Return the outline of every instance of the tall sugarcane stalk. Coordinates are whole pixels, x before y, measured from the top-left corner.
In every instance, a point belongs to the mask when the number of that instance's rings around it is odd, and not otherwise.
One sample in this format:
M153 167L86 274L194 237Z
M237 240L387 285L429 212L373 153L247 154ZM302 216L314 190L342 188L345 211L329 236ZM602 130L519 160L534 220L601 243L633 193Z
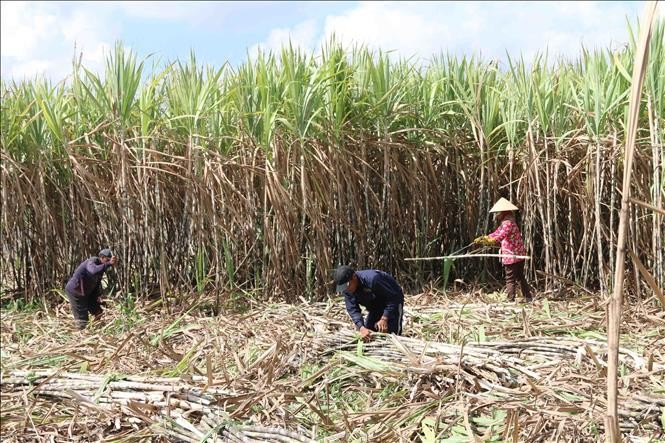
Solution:
M624 269L628 232L631 189L631 180L640 102L645 73L648 64L649 44L651 36L651 29L657 1L649 1L646 6L645 15L638 45L636 49L627 121L626 141L624 155L624 168L620 217L619 221L613 293L608 305L608 354L606 440L613 443L621 440L618 413L618 355L624 279Z
M423 67L360 47L348 50L331 41L319 59L285 49L278 57L265 53L236 67L204 69L193 58L148 72L128 51L115 50L109 57L109 75L98 75L77 65L71 83L2 81L2 284L28 299L60 286L83 256L94 254L101 241L118 246L125 259L117 277L124 291L145 294L156 287L163 294L173 291L256 289L268 294L294 294L309 287L317 298L326 296L331 268L342 262L387 269L415 288L439 273L438 267L420 267L417 277L401 259L408 255L440 255L493 228L486 210L498 196L510 196L521 209L523 234L534 259L530 272L540 269L591 285L605 281L597 270L605 267L616 240L612 233L619 202L612 199L620 164L607 158L617 138L625 136L621 122L629 84L624 72L635 48L587 53L577 60L552 63L511 60L509 73L478 57L437 56ZM641 172L635 175L635 198L662 207L663 69L655 60L662 55L663 21L656 23L646 86L651 108L641 114L640 127L649 128L650 140L637 139L651 154L637 158ZM636 252L662 286L662 215L655 214L651 223L635 225ZM475 278L483 267L479 264L456 268L460 278ZM118 183L117 193L102 192L114 176ZM490 270L500 272L499 264L491 263ZM601 199L610 196L609 208Z

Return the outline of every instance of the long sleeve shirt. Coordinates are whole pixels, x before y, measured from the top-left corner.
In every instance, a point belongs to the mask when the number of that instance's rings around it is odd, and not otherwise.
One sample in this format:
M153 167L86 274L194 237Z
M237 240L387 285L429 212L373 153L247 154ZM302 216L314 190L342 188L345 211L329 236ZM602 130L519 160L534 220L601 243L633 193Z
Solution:
M355 292L344 291L345 304L347 312L358 329L364 325L362 312L360 306L365 307L368 311L373 312L381 311L383 316L391 317L398 314L398 306L404 303L404 297L402 289L394 278L388 273L378 270L360 270L355 272L359 280L359 284Z
M98 257L92 257L83 261L77 268L69 280L66 286L66 291L73 295L84 296L89 296L98 291L104 272L112 266L110 263L103 264Z
M505 219L497 229L488 236L500 242L501 246L500 251L501 255L525 255L526 251L521 235L520 231L515 221L511 219ZM507 265L522 261L524 259L511 257L502 257L502 264Z

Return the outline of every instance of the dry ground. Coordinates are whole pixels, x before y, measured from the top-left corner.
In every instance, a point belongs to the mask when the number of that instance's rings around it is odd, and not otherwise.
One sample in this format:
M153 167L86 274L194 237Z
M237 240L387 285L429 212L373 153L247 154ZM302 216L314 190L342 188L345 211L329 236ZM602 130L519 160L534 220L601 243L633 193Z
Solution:
M160 301L138 306L129 299L109 301L103 321L82 332L74 330L65 303L55 309L5 309L2 313L2 404L0 435L3 441L233 441L441 441L445 442L518 441L598 441L603 439L606 379L605 307L597 296L569 294L565 300L548 300L544 294L532 305L503 302L501 293L426 293L406 297L404 337L378 336L369 345L357 341L340 299L314 304L254 303L241 313L210 314L211 300L205 298L182 310L166 309ZM630 441L654 441L665 438L665 312L652 301L628 306L624 316L621 359L621 428Z

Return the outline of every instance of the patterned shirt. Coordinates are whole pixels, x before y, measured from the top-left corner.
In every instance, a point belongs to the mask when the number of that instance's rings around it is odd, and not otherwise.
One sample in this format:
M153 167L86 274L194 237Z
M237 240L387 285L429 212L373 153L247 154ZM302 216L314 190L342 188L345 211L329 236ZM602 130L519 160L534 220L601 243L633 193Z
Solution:
M501 224L497 230L488 236L502 243L501 244L500 253L504 255L525 255L526 253L525 247L521 235L520 231L515 221L516 220L506 219ZM525 260L520 258L506 257L501 258L503 265L508 265Z

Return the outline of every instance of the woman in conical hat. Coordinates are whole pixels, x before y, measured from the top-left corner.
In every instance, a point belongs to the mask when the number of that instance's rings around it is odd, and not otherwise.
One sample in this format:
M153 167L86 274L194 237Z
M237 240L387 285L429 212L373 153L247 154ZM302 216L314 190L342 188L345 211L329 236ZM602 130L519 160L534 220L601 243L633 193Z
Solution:
M525 298L527 302L531 302L532 298L528 284L524 275L524 259L513 256L522 256L526 254L525 247L513 212L519 209L505 198L500 198L490 210L491 213L495 213L496 220L500 222L500 226L491 234L479 237L474 240L475 244L488 246L492 246L500 244L500 254L504 255L501 260L505 271L507 297L511 301L515 301L516 283L520 285L522 294Z

